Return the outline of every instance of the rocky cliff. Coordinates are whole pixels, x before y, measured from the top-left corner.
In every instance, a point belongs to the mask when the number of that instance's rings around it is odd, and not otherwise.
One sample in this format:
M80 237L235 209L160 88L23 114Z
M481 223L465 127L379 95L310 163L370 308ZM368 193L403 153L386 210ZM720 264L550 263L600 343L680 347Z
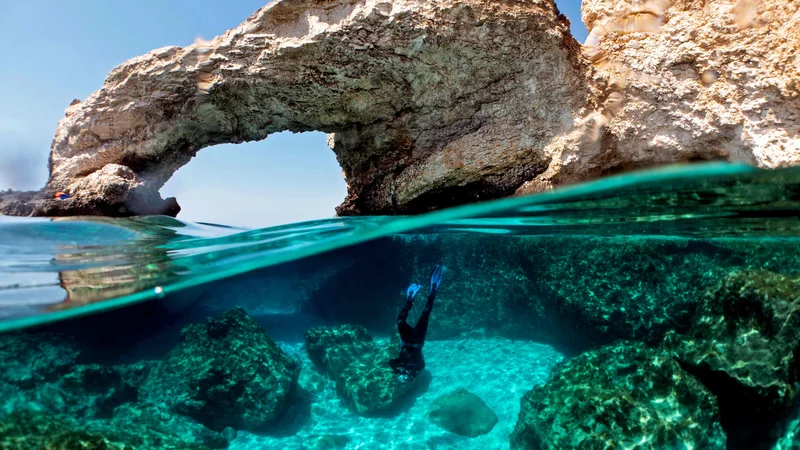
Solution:
M278 0L256 12L238 27L212 40L184 48L163 48L130 60L111 72L102 88L84 101L74 101L57 128L50 159L51 176L44 195L27 200L22 196L0 198L0 209L11 214L92 213L116 215L179 211L174 199L162 202L157 190L204 146L258 140L278 131L325 131L346 177L349 195L337 210L342 215L412 213L511 194L536 192L617 172L667 163L712 160L743 161L763 167L789 166L800 160L800 33L800 4L784 0L655 0L632 2L621 0L584 0L582 18L592 32L583 49L570 35L567 22L551 0L478 1ZM54 206L48 198L60 190L72 196Z

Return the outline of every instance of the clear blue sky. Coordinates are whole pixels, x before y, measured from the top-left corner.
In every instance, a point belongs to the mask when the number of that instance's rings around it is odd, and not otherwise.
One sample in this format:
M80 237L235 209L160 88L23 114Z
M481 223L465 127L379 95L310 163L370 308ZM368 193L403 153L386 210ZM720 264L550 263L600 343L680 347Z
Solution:
M187 46L198 36L209 38L237 25L268 1L264 0L238 0L232 3L213 0L142 0L127 2L112 0L36 1L0 0L0 173L0 189L39 189L47 179L47 158L55 127L72 99L84 99L100 87L109 71L127 59L160 47L171 45ZM282 133L254 143L216 146L202 150L195 159L177 172L161 191L163 196L176 196L183 209L179 219L258 227L334 216L333 208L343 200L346 192L340 169L322 133ZM560 10L570 18L574 35L582 43L587 33L580 19L580 0L557 0Z

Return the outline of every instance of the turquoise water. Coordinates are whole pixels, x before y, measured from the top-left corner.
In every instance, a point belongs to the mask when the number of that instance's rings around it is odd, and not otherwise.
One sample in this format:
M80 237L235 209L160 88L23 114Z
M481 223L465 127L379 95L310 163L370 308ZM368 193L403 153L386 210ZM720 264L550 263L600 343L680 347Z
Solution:
M660 448L796 448L800 362L800 310L800 170L758 171L742 165L679 166L610 178L549 193L464 206L419 216L332 219L254 230L185 222L165 217L36 219L0 217L0 448L463 449ZM424 350L425 370L412 380L402 380L388 362L400 354L396 322L409 283L422 284L408 322L414 324L429 294L428 279L435 263L447 268L434 302Z

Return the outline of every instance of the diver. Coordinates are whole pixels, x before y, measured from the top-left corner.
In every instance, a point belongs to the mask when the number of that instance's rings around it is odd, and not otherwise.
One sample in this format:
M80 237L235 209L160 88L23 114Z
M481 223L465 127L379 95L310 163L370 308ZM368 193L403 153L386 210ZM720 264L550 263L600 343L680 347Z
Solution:
M421 286L413 283L408 287L406 294L406 302L398 315L397 324L401 340L400 356L389 361L394 372L399 375L398 379L403 382L411 381L424 369L425 365L422 350L427 333L428 323L434 300L445 269L439 265L435 265L430 281L430 289L427 302L415 326L411 327L406 320L413 305L414 299Z

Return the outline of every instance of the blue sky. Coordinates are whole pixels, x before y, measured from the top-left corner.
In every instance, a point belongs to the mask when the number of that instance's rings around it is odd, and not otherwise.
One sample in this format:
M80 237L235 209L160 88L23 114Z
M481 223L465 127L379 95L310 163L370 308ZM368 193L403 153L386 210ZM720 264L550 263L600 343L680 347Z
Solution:
M0 179L0 189L39 189L47 179L47 158L55 127L71 100L85 98L100 87L109 71L127 59L167 45L189 46L198 35L209 39L237 25L267 1L263 0L238 0L232 3L209 0L140 0L133 2L93 0L19 2L15 0L0 0ZM179 170L161 191L163 196L176 196L183 209L178 218L190 221L201 221L243 226L258 227L334 216L333 208L343 200L346 192L340 169L322 133L280 133L260 142L217 146L202 150L190 163ZM587 33L580 20L580 0L557 0L560 10L570 18L574 35L582 43Z

